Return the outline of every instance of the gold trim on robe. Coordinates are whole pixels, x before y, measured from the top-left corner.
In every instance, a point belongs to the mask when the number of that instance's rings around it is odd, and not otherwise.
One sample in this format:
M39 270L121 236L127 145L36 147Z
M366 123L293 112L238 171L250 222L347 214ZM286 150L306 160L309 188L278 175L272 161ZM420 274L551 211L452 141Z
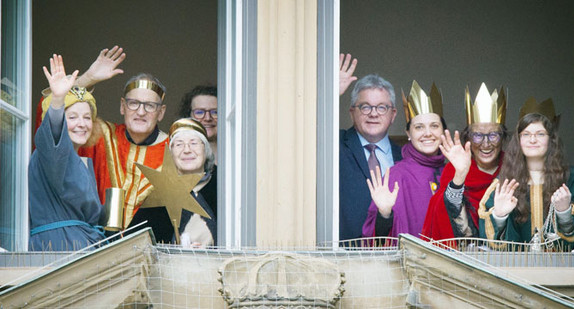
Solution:
M489 240L495 240L495 232L494 225L492 221L491 216L494 210L494 206L487 210L486 207L486 203L489 199L492 193L494 192L499 181L498 179L494 179L491 185L487 189L480 202L479 203L478 213L480 218L484 220L485 232L486 235ZM506 243L498 243L488 242L489 246L495 249L501 249L506 247Z
M125 192L124 203L124 227L128 226L135 212L145 199L152 192L153 187L135 164L138 163L146 165L153 162L146 162L146 157L148 154L148 147L161 147L157 153L162 155L154 160L159 166L150 166L153 168L160 168L163 161L163 151L165 143L169 141L167 134L161 131L155 142L149 146L140 146L127 142L124 125L120 125L122 129L118 130L119 126L106 121L102 121L101 125L104 135L107 169L111 187L122 188ZM125 149L125 144L129 144L127 153L121 153L120 148ZM122 139L121 146L117 136Z
M543 184L538 184L536 185L530 185L530 205L531 219L531 238L535 233L535 231L540 231L541 242L544 242L543 227L544 229L544 216L543 193Z
M115 125L108 122L102 122L101 126L104 134L106 153L106 159L108 163L119 162L118 144L115 132ZM111 184L113 188L114 187L121 188L120 184L124 183L124 174L121 167L117 164L107 164Z

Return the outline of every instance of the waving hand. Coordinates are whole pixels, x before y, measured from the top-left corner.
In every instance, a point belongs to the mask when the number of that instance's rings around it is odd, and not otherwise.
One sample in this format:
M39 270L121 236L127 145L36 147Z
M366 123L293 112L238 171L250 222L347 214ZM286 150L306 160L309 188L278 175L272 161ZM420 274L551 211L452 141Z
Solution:
M89 88L97 83L112 78L118 74L122 74L125 72L121 69L117 68L124 60L126 56L121 47L115 46L111 49L103 49L97 58L88 69L78 80L78 85L84 87Z
M52 95L52 101L51 103L54 108L61 108L64 104L64 99L66 95L73 85L75 81L78 74L78 70L74 71L72 75L69 77L66 75L62 56L54 54L52 58L50 58L50 72L44 65L43 70L45 75L49 83Z
M340 54L339 69L340 67L339 76L339 95L342 95L347 89L353 81L357 80L357 76L353 76L354 70L355 71L358 60L356 58L351 61L352 58L351 54Z
M452 181L457 185L461 185L463 184L470 169L471 163L471 157L470 142L467 142L464 146L461 144L459 131L455 131L454 140L451 137L449 130L445 130L444 135L441 135L442 144L439 147L444 156L448 159L455 169L455 175Z
M367 178L367 183L370 191L372 200L374 201L378 208L381 215L386 218L390 216L392 209L395 204L399 188L397 181L394 184L393 192L389 190L388 181L390 174L390 170L387 168L383 182L380 169L377 165L376 170L376 176L374 171L370 171L372 181Z

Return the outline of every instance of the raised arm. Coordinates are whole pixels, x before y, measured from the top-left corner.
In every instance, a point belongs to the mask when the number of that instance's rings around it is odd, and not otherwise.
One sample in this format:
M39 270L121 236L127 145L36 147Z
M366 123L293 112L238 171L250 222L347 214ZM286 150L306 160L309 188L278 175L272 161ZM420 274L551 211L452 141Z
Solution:
M441 136L442 143L439 147L444 156L448 159L455 169L455 174L453 179L453 183L458 186L462 186L470 169L471 163L471 157L470 142L467 142L464 146L461 144L459 132L455 130L454 141L451 137L449 130L445 130L445 134Z
M74 84L79 71L78 70L74 71L70 77L66 76L63 60L62 56L54 54L52 58L50 58L50 72L44 65L43 70L45 75L49 83L52 96L51 106L56 109L61 109L64 105L64 100L66 95L71 88Z
M52 96L52 100L50 104L53 110L48 112L50 115L50 125L53 139L57 144L62 131L63 125L64 113L65 97L74 84L79 70L74 71L70 77L66 75L62 56L54 54L52 58L50 58L50 73L44 65L43 69L44 73L49 83Z
M339 74L339 94L342 95L348 88L353 81L357 80L357 76L353 76L354 70L355 71L358 60L352 58L351 54L340 54L339 65L340 69Z
M77 85L82 87L89 88L100 82L111 78L118 74L123 74L124 70L117 68L125 59L126 55L121 47L115 46L111 49L103 49L87 71L78 78Z

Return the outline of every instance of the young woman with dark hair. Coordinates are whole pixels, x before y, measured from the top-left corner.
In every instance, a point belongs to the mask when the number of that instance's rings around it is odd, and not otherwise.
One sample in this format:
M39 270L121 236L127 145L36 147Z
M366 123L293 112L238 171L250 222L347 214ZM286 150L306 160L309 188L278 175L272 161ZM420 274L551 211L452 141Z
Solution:
M572 196L571 191L574 187L574 179L572 173L565 160L561 142L557 132L556 125L545 116L537 113L530 113L521 118L508 146L500 175L500 182L496 179L486 193L480 205L480 234L482 238L505 240L519 242L529 242L536 236L541 242L548 238L555 238L559 237L570 242L574 241L574 220L572 214ZM555 220L558 231L554 230L553 220Z

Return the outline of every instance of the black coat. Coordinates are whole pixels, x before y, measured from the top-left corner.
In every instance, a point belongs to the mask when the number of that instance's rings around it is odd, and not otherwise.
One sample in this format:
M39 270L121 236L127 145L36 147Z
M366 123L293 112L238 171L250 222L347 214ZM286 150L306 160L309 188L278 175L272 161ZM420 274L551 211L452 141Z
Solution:
M370 192L366 181L370 176L367 160L356 130L353 127L347 130L340 130L339 157L339 239L342 240L358 238L362 237L362 227L366 219L368 210L371 200ZM392 155L395 163L402 160L401 147L391 142Z

